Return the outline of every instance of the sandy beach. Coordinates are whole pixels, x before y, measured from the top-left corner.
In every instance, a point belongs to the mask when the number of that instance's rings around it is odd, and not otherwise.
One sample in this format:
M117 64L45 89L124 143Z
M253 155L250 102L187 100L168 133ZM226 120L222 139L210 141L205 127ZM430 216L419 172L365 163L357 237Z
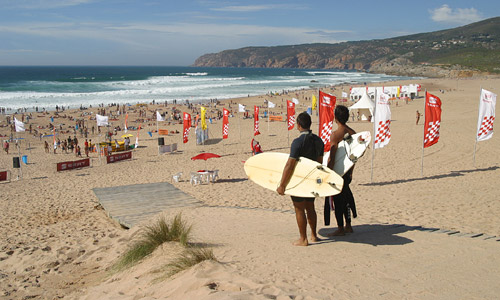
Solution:
M373 164L373 182L371 178L371 148L357 164L351 185L359 216L353 220L354 233L341 237L327 237L335 228L334 215L330 227L323 224L323 199L316 199L319 235L324 239L307 247L293 247L298 231L290 198L265 189L248 180L243 169L243 162L251 155L250 142L253 137L253 119L243 119L241 112L230 119L229 138L222 141L222 119L209 124L210 138L206 145L196 145L193 127L188 144L182 144L182 124L160 123L160 128L180 132L164 136L165 144L178 143L178 153L158 155L156 119L142 122L138 149L133 150L133 159L109 164L95 153L90 153L91 168L56 172L56 162L77 160L74 153L45 153L43 142L52 143L52 137L41 138L22 132L21 155L27 155L29 164L22 164L22 179L17 180L18 170L12 168L12 158L18 154L15 145L11 144L9 154L0 153L0 171L11 171L11 183L0 183L0 299L376 299L497 299L500 292L500 192L496 185L500 175L500 139L497 132L490 140L478 143L474 167L473 158L480 87L500 94L500 77L483 77L462 79L427 79L386 83L390 85L421 83L422 91L418 99L392 106L391 140L388 146L375 150ZM180 247L173 243L165 244L137 266L113 274L109 270L146 225L155 221L161 215L171 218L180 212L193 227L194 240L211 246L219 262L207 261L164 280L157 281L156 266L175 260ZM162 212L130 229L125 229L106 215L92 189L167 181L204 204L196 208L177 208ZM442 102L441 136L438 143L424 150L424 168L421 176L423 123L415 124L416 111L424 112L424 89L440 97ZM264 106L265 98L278 105L271 113L286 115L286 101L296 97L300 102L295 112L306 111L313 91L308 90L277 96L258 96L223 101L217 106L206 104L210 116L223 107L237 112L238 103L246 105L252 115L253 105ZM287 132L286 122L268 122L261 118L259 141L264 151L289 152L288 142L299 136L298 130ZM71 116L95 124L84 113L96 113L98 108L60 112L54 123L71 132L61 137L73 136ZM219 170L220 179L212 184L190 185L188 173L206 168ZM171 113L172 106L190 113L184 105L148 104L145 118L153 118L156 110ZM47 114L33 113L32 126L43 126L42 133L51 134L47 126L54 111ZM205 161L193 161L189 158L203 152L217 153L223 157ZM355 121L347 123L356 131L373 130L373 123ZM130 107L128 126L138 126L141 117ZM429 229L440 229L483 236L477 237L451 235ZM342 86L323 90L340 98ZM95 142L104 140L104 132L88 136ZM10 127L0 127L0 136L11 136ZM123 127L125 117L121 114L112 125ZM183 171L182 181L174 183L172 175ZM318 132L318 118L313 115L313 133ZM0 115L0 125L7 125L5 115ZM116 137L120 140L124 132L119 130ZM77 133L80 144L86 139Z

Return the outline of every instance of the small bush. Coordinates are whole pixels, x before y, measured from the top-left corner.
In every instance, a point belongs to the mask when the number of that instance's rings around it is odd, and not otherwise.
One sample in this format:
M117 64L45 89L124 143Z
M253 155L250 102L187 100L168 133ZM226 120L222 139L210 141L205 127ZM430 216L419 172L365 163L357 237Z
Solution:
M185 246L188 244L192 226L188 226L181 218L181 214L177 214L169 226L164 218L159 219L157 223L151 226L146 227L139 240L137 241L131 246L114 267L115 270L120 270L133 265L152 253L156 248L164 243L173 241L178 242Z
M188 249L182 254L180 258L173 262L168 265L169 271L168 275L171 276L182 271L187 269L197 264L206 260L210 260L217 261L217 260L211 249L199 247L193 247Z

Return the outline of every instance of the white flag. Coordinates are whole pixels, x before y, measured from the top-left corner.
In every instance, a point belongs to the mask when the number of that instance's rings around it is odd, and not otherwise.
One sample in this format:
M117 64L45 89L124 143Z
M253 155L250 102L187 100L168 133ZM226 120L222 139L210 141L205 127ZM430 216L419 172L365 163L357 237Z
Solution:
M298 105L299 103L298 99L294 98L293 97L291 101L295 104Z
M275 104L270 101L268 101L268 108L274 108L277 106Z
M135 149L137 149L139 145L139 138L140 137L136 136L135 147Z
M245 111L246 107L244 105L240 104L239 105L239 112L245 112L246 110Z
M107 126L108 124L108 116L103 116L96 114L97 127L98 126Z
M156 111L157 119L157 121L165 121L165 120L159 112L160 111Z
M15 126L16 132L24 132L25 130L24 123L18 120L14 117Z
M346 92L342 92L342 98L347 98L348 96L348 94Z
M374 137L375 135L374 146L375 149L382 148L388 144L390 140L391 136L390 128L391 118L391 113L389 103L389 98L387 94L381 93L377 95L375 111L375 120L374 118L375 126L375 130Z
M496 94L486 90L482 89L481 91L479 111L478 128L476 137L477 141L482 141L490 139L493 135L493 123L495 118Z

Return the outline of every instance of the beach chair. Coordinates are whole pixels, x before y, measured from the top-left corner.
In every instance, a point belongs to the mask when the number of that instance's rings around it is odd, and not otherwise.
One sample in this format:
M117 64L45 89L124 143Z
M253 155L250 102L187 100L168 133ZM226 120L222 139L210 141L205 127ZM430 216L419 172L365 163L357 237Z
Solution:
M175 182L179 182L181 178L182 172L179 172L175 174L172 176L172 178Z
M212 182L216 182L219 178L218 172L220 171L218 170L214 170L212 171L211 172L211 180Z
M190 181L191 185L197 185L202 183L202 175L196 172L191 172L191 176Z

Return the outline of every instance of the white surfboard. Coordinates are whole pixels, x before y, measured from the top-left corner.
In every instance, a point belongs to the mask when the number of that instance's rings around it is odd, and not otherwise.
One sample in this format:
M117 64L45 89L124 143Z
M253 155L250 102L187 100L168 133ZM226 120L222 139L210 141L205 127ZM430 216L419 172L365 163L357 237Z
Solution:
M286 188L285 194L300 197L324 197L338 194L342 190L343 184L343 180L341 176L319 163L303 157L300 157L298 161L289 183ZM266 152L250 157L245 163L244 168L248 178L257 184L275 192L281 179L284 167L289 157L289 154L272 152Z
M368 131L362 131L364 132L357 133L347 138L340 142L337 149L335 157L335 163L333 169L336 173L342 176L346 173L352 168L359 158L361 158L370 144L371 138L371 133ZM326 167L329 157L329 152L324 155L323 163Z

